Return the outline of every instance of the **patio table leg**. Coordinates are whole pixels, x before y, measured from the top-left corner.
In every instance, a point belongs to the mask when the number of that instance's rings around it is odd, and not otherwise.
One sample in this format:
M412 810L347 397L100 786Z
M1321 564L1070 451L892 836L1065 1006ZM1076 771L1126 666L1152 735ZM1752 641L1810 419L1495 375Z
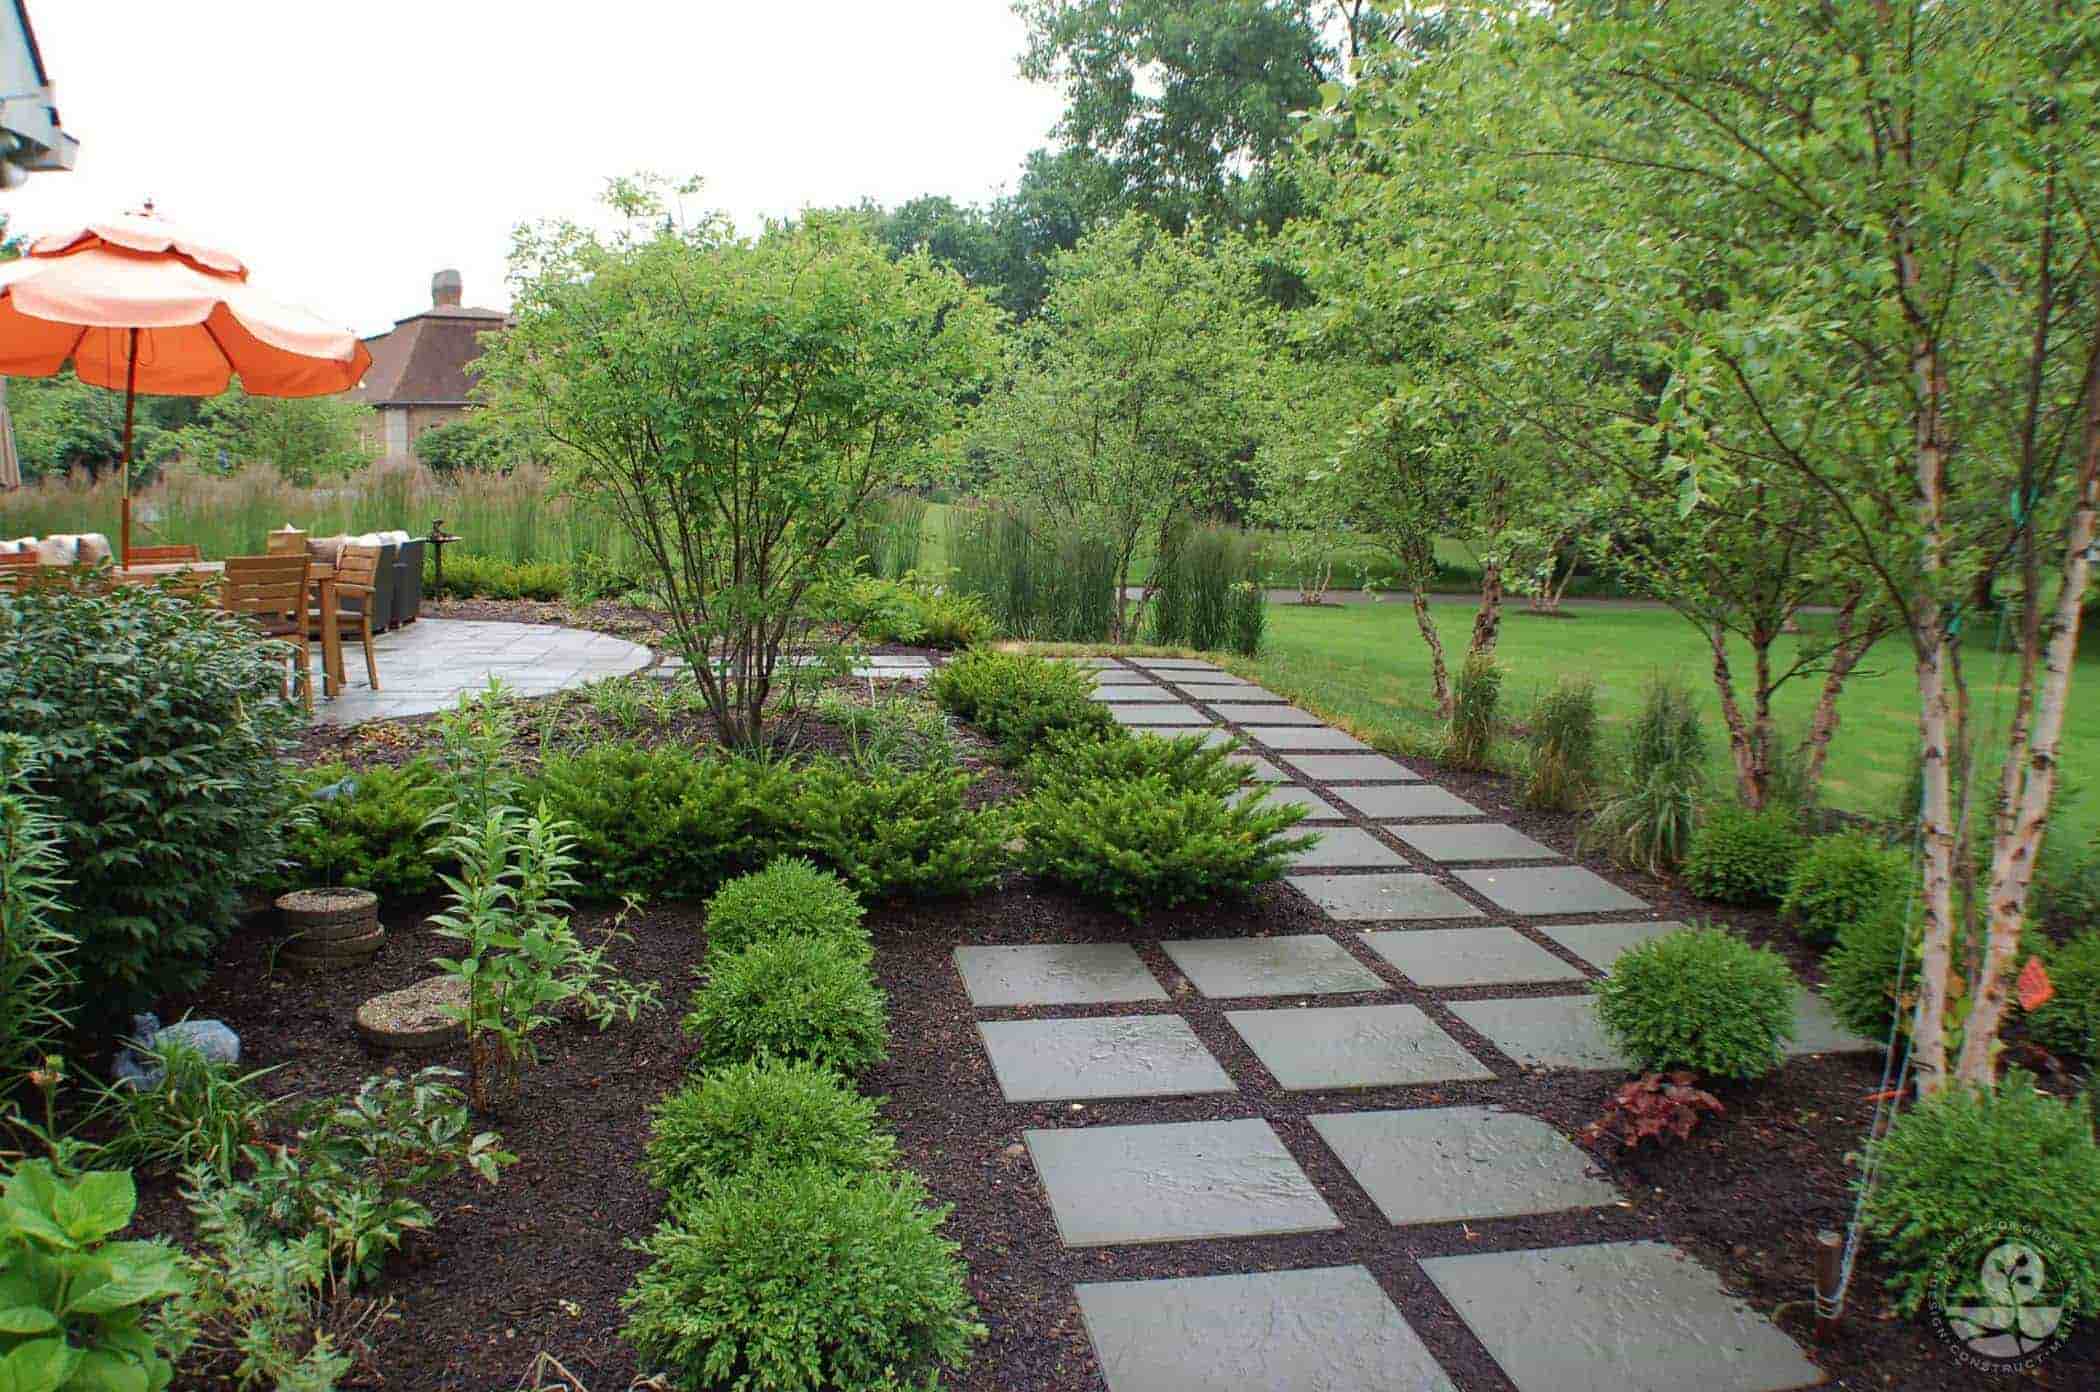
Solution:
M336 606L336 582L332 575L315 581L321 618L325 694L332 699L338 695L344 682L340 634Z

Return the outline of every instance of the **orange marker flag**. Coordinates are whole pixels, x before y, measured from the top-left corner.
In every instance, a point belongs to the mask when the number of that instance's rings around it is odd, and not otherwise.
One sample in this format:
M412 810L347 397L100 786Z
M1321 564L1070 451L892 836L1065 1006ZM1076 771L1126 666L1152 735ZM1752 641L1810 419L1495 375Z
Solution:
M2016 981L2019 999L2024 1010L2033 1011L2049 1001L2055 995L2055 988L2039 956L2031 955Z

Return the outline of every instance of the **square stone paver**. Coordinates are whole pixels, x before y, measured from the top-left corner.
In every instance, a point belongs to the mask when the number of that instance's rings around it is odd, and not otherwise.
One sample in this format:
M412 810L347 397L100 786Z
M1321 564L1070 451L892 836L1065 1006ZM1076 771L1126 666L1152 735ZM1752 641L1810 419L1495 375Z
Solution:
M1326 727L1284 727L1255 728L1247 733L1263 747L1287 752L1315 750L1368 752L1370 747L1363 742L1338 730Z
M1430 989L1543 982L1587 980L1582 971L1508 927L1479 927L1371 932L1362 934L1369 947L1420 986Z
M1237 735L1232 732L1213 727L1202 730L1202 745L1207 748L1223 747L1236 749L1245 747L1245 742Z
M1116 722L1126 726L1204 726L1216 723L1192 706L1178 702L1174 704L1158 705L1117 704L1109 707Z
M1119 685L1154 684L1154 679L1148 674L1124 668L1112 668L1095 671L1094 680L1097 685Z
M1539 925L1539 931L1596 968L1608 973L1622 953L1639 944L1687 926L1678 920L1649 922L1584 924L1578 925Z
M1309 789L1294 785L1271 787L1262 795L1263 808L1296 807L1306 810L1306 821L1343 821L1346 814Z
M1427 782L1335 789L1335 795L1369 818L1387 820L1433 817L1476 817L1484 815L1480 809L1442 788Z
M1344 921L1474 918L1483 916L1482 911L1440 882L1422 873L1355 875L1291 875L1289 881L1332 918Z
M1405 867L1409 863L1402 854L1361 828L1345 827L1319 831L1320 843L1294 855L1291 862L1294 869L1381 869Z
M1320 726L1324 723L1317 716L1284 703L1246 703L1212 702L1212 708L1220 718L1230 723L1253 727L1282 726Z
M1143 668L1167 672L1196 673L1212 673L1221 676L1229 676L1222 669L1210 662L1194 659L1154 658L1131 658L1132 664Z
M1105 702L1128 703L1159 702L1184 704L1164 687L1153 683L1128 683L1097 686L1090 694L1092 700Z
M1251 683L1237 681L1222 683L1205 681L1200 683L1183 681L1176 684L1191 698L1208 702L1282 702L1286 699Z
M1161 947L1204 996L1218 998L1349 993L1384 989L1386 983L1329 937L1314 934L1275 937L1182 940L1162 943Z
M1130 946L1123 944L1047 944L1014 946L966 946L955 948L955 961L973 1005L981 1007L1064 1005L1168 999L1167 994Z
M1230 1121L1026 1130L1025 1140L1065 1245L1075 1247L1328 1231L1342 1226L1266 1121L1245 1119Z
M1660 1241L1631 1242L1429 1258L1421 1266L1521 1392L1776 1392L1820 1384L1825 1375L1782 1330L1725 1292L1716 1278L1683 1252Z
M1421 775L1387 756L1375 754L1299 754L1291 757L1288 762L1306 777L1323 782L1388 781L1421 782Z
M1291 1091L1379 1087L1495 1077L1489 1070L1414 1005L1391 1005L1228 1011L1225 1017L1284 1089Z
M1074 1290L1109 1392L1215 1392L1223 1387L1283 1392L1453 1392L1453 1385L1368 1271L1361 1265L1161 1280L1081 1283Z
M1506 911L1526 915L1628 911L1648 908L1646 902L1614 885L1593 872L1575 865L1456 871L1456 878Z
M1138 1016L980 1022L978 1026L1006 1100L1014 1103L1074 1099L1174 1096L1235 1091L1234 1084L1180 1015Z
M1228 756L1228 761L1245 769L1253 780L1260 783L1281 783L1289 781L1289 776L1273 762L1258 755L1247 753L1235 753Z
M1580 1069L1618 1069L1632 1066L1611 1041L1596 1016L1592 995L1453 1002L1446 1008L1512 1059L1529 1067Z
M1795 1016L1795 1038L1788 1042L1785 1050L1790 1056L1841 1051L1879 1050L1883 1047L1881 1043L1861 1037L1841 1024L1821 996L1804 988L1797 997Z
M1592 1175L1591 1159L1548 1124L1536 1118L1477 1106L1314 1115L1310 1122L1391 1223L1396 1225L1519 1216L1614 1203L1620 1196L1613 1184Z
M1479 825L1441 825L1394 828L1393 833L1413 849L1437 862L1528 860L1561 858L1557 852L1506 825L1491 823Z

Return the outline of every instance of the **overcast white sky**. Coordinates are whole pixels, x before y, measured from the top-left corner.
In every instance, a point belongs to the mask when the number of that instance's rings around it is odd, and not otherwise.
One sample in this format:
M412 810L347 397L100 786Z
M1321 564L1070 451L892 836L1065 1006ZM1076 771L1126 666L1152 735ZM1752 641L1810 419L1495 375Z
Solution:
M1004 0L599 0L575 5L532 0L365 0L353 6L279 0L28 0L64 124L82 143L74 172L38 175L0 200L12 229L31 235L152 197L163 215L212 235L246 258L258 286L368 334L427 304L430 273L443 266L462 270L468 303L501 306L510 229L522 219L589 213L607 175L644 170L705 178L704 205L726 209L749 229L762 217L871 197L886 204L931 191L974 201L1015 182L1026 151L1043 143L1061 108L1056 91L1022 81L1016 66L1025 35Z

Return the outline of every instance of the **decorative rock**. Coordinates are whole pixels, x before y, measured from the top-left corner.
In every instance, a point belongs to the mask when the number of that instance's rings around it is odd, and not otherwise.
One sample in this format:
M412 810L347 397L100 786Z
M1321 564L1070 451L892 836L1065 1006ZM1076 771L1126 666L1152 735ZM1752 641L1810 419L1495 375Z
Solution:
M464 1038L464 1023L447 1012L464 1008L467 999L464 980L448 974L439 974L369 999L356 1010L355 1026L365 1041L377 1047L419 1054L439 1051Z
M118 1054L113 1070L119 1082L143 1090L152 1090L161 1084L163 1070L140 1052L139 1045L148 1043L157 1048L176 1043L192 1049L210 1063L221 1065L236 1064L240 1058L239 1037L229 1026L218 1020L184 1020L162 1028L156 1015L149 1012L133 1016L131 1037L132 1043Z
M326 888L294 891L278 898L276 904L282 914L287 931L308 945L327 940L362 938L378 930L377 910L378 898L372 891L350 888Z

